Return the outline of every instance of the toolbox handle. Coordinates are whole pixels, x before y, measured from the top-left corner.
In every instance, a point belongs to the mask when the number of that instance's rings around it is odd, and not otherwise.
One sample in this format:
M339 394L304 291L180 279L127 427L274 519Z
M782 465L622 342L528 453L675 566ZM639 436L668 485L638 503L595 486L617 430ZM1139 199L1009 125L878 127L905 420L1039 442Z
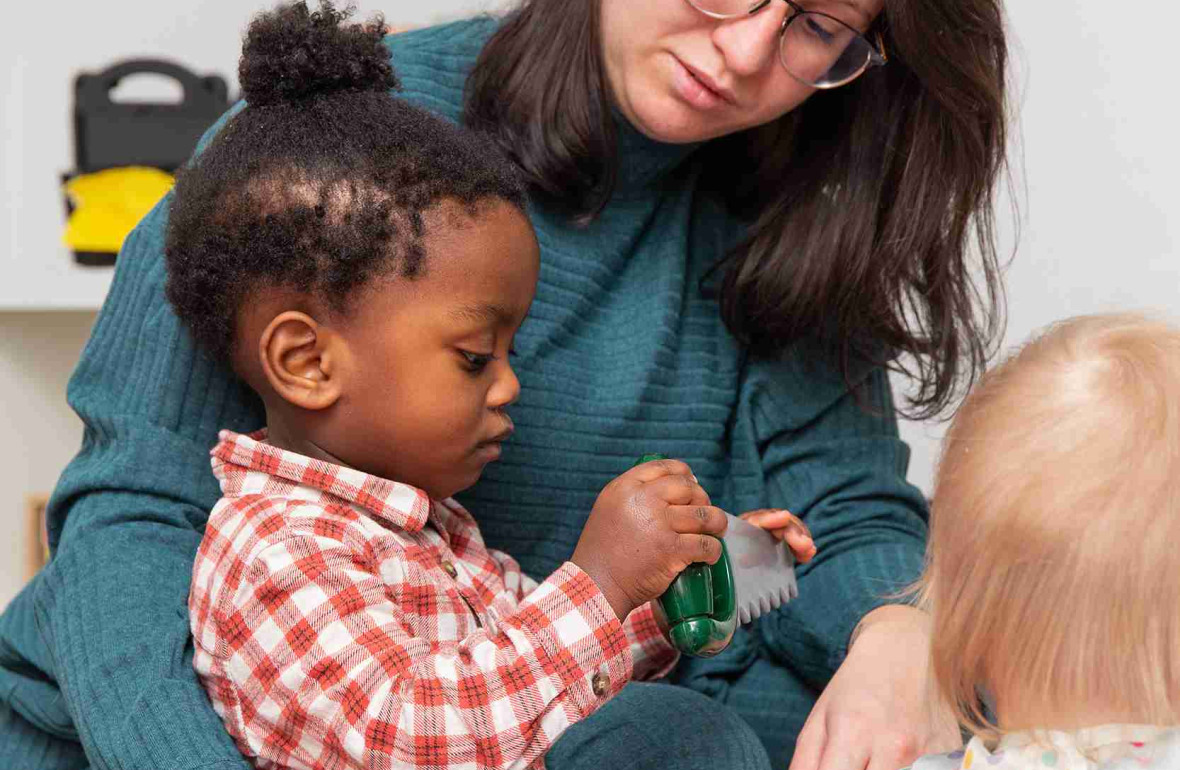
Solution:
M223 78L215 75L199 76L179 64L164 60L141 58L118 62L99 72L77 74L74 83L75 170L81 174L117 166L136 165L152 166L172 170L182 165L203 133L228 107L228 88ZM147 74L163 76L180 85L184 98L179 102L114 101L111 93L123 78Z
M152 105L157 106L174 106L184 109L215 109L227 101L228 95L226 82L219 76L199 76L174 62L144 58L124 60L100 72L79 74L76 79L76 99L80 107L92 109L96 107L129 104L115 101L111 98L111 93L121 80L131 75L154 74L171 78L182 86L184 97L178 105Z

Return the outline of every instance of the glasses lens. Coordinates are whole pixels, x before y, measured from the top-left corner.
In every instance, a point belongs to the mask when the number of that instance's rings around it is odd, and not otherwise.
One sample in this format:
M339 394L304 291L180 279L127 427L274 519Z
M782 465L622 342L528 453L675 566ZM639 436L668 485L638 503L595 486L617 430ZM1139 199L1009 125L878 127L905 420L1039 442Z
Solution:
M699 11L714 18L734 18L747 15L752 8L760 4L759 0L687 0L690 5Z
M818 88L829 88L841 85L857 77L868 67L873 51L872 46L854 29L836 19L824 14L806 12L798 14L788 24L781 38L780 55L783 66L797 80Z

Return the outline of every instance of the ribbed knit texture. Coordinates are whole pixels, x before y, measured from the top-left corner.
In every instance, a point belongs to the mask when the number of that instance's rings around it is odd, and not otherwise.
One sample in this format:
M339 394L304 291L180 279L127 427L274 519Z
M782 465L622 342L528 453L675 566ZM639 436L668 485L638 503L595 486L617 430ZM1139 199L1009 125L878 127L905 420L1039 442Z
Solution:
M732 511L783 505L806 519L818 543L819 557L800 571L800 597L756 630L763 646L815 687L822 686L844 655L848 636L859 617L920 573L926 525L923 498L904 478L909 450L898 438L887 379L879 370L864 373L865 410L846 392L842 379L802 343L774 361L749 361L723 327L715 300L702 295L698 282L741 231L695 183L693 148L656 144L621 123L622 183L610 206L589 228L576 229L557 214L535 207L532 213L543 253L540 283L530 315L517 337L514 365L522 383L515 436L478 485L459 497L480 521L488 544L514 554L530 574L541 579L570 555L600 488L645 452L660 452L688 461L716 503ZM207 459L219 428L252 431L263 422L259 401L227 370L196 351L163 297L165 207L162 203L146 217L124 245L111 291L68 390L70 403L85 423L84 445L55 490L49 515L54 558L38 580L14 602L0 627L3 697L24 721L57 735L77 735L95 768L246 768L192 674L186 602L192 564L208 511L219 496ZM390 42L406 98L456 121L460 115L465 77L495 22L479 19L399 35ZM0 740L19 757L40 750L30 730L8 729L15 715L0 709ZM39 767L71 767L78 757L62 749Z

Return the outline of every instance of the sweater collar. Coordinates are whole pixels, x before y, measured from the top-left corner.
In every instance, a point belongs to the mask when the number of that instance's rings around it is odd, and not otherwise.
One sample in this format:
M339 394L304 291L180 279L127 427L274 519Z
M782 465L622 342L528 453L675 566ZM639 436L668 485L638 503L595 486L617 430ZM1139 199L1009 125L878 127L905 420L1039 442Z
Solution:
M638 130L617 111L613 111L612 116L615 124L618 165L616 189L622 191L638 191L649 188L678 167L704 143L675 144L660 142L648 137Z

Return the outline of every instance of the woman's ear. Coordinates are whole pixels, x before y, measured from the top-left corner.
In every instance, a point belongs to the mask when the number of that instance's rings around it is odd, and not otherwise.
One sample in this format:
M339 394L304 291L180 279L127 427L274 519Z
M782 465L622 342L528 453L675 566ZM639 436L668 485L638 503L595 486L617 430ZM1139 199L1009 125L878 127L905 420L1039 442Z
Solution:
M331 406L342 396L343 374L339 367L344 341L310 316L300 311L285 311L270 321L260 338L259 347L260 363L267 381L276 394L293 405L307 410L322 410Z

